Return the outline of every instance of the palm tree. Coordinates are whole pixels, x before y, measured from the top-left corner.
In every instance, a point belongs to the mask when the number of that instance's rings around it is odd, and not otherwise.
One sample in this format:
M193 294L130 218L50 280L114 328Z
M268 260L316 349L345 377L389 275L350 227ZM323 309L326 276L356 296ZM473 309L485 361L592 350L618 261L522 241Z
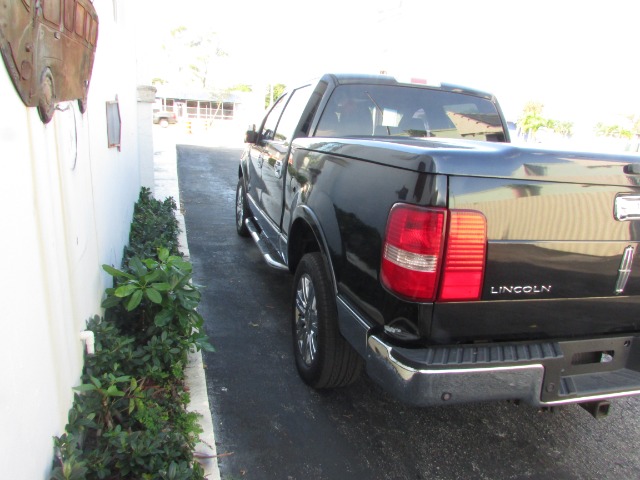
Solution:
M606 137L631 139L634 135L633 132L620 126L616 124L606 124L599 122L595 127L595 132L597 136L602 136Z
M573 134L573 126L574 126L573 122L563 121L553 121L553 126L551 127L555 133L559 134L566 138L570 138Z
M536 133L540 128L548 126L548 120L542 116L542 111L544 107L543 103L530 101L524 107L522 116L517 120L518 132L518 136L524 136L529 141L534 141Z
M524 135L528 141L535 141L537 132L542 128L547 128L564 137L570 137L573 133L573 122L553 120L545 117L542 113L544 107L543 103L530 101L526 104L523 110L523 114L517 123L518 125L519 135Z

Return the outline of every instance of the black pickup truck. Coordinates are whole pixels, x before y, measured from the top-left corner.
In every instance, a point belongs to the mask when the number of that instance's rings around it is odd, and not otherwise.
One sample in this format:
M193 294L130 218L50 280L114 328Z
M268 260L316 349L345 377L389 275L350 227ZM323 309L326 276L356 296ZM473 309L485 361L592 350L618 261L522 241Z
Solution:
M640 158L636 156L563 152L511 145L506 121L494 96L457 86L402 83L389 76L327 75L284 93L272 107L259 127L248 130L239 167L236 197L236 224L239 235L253 237L269 265L294 273L291 306L291 323L297 368L304 381L316 388L333 388L354 382L364 366L369 376L405 402L423 406L489 400L520 400L542 408L578 402L596 416L606 415L612 398L640 394L640 264L635 252L640 240Z

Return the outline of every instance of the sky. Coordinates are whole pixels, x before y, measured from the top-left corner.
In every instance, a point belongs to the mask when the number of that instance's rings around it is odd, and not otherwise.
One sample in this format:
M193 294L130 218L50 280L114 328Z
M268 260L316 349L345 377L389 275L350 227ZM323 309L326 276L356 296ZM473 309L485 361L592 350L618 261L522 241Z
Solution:
M284 83L289 86L327 72L379 73L382 69L393 75L453 83L487 91L496 95L508 119L516 121L527 101L544 103L544 115L555 119L578 122L593 118L604 121L621 114L640 114L640 56L638 52L640 24L640 2L636 0L540 0L525 2L518 0L438 0L328 0L318 1L290 0L252 1L224 0L136 0L132 14L144 16L138 32L138 47L147 60L142 75L166 61L159 49L168 31L179 26L216 32L222 49L229 54L224 71L218 76L246 84Z

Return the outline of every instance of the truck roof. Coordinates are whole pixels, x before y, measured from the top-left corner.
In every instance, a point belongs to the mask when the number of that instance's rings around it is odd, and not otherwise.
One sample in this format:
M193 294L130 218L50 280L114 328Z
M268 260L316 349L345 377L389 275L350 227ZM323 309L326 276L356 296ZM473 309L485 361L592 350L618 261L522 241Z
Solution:
M487 92L458 85L449 83L440 83L428 84L425 80L412 78L405 80L389 75L361 74L337 73L329 73L322 76L322 79L327 80L331 79L337 84L357 84L361 83L383 85L409 85L413 87L442 90L469 94L486 98L491 100L495 100L495 96Z

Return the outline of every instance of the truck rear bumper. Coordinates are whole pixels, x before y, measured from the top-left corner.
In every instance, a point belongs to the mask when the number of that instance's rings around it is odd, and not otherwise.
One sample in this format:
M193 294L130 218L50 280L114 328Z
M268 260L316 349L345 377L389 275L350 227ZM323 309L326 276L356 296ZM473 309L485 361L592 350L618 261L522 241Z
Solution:
M339 298L338 305L341 332L365 360L368 375L397 398L412 405L423 406L498 400L520 400L535 406L548 406L595 401L640 394L640 337L632 336L605 337L580 340L442 346L414 349L393 346L386 341L383 335L374 334L367 322Z

